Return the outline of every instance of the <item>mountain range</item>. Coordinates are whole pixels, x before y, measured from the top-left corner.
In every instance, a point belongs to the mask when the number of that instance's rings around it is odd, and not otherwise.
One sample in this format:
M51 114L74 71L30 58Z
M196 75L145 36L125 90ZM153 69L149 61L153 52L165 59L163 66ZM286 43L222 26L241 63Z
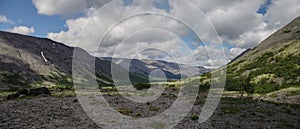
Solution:
M146 76L150 75L151 71L156 70L154 69L159 69L163 71L167 79L179 79L188 77L201 75L210 71L210 69L207 69L201 66L190 66L186 64L175 63L173 62L169 62L161 60L141 59L134 59L122 58L102 57L102 59L110 61L114 60L114 63L116 63L122 66L131 72L139 75ZM196 70L193 68L197 68L199 72L200 73L196 73L192 70ZM182 68L186 71L183 73L181 73L180 67L181 69Z
M124 62L131 60L127 59L117 59L122 60L120 64L113 63L110 58L103 58L93 57L81 48L76 48L64 45L63 43L56 42L46 38L40 38L18 34L8 32L0 31L0 84L1 86L0 90L5 90L31 87L34 86L38 87L39 86L72 86L72 62L74 49L84 58L79 63L89 67L88 60L95 59L95 75L97 76L97 80L100 86L113 85L113 82L111 72L111 65L118 69L118 71L129 71L131 80L133 83L144 82L148 82L148 77L153 69L161 69L168 79L180 79L181 75L179 67L176 63L168 62L160 60L139 60L135 59L130 62L130 67L124 66ZM209 70L199 66L199 75L209 71ZM178 64L188 69L189 65ZM183 77L192 75L182 75Z

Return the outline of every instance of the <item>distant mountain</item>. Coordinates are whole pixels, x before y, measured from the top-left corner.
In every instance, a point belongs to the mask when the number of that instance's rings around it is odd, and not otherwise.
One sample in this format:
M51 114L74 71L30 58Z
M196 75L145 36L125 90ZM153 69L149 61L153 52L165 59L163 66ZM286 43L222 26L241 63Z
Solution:
M300 86L300 16L290 23L270 36L256 47L243 53L230 63L227 66L227 73L228 71L226 87L229 90L238 90L242 85L246 83L245 78L251 82L249 82L254 88L254 92L259 93L265 93L281 89L286 87L293 86Z
M154 69L159 69L163 71L165 75L168 79L179 79L184 78L190 76L195 76L203 74L209 72L210 70L200 66L193 67L185 64L179 64L177 63L164 61L162 60L157 60L143 59L143 60L120 58L114 58L114 62L128 69L130 72L138 74L144 76L149 76L151 71L156 70ZM110 61L113 59L110 57L101 57L101 58L106 60ZM185 72L186 73L181 73L182 70L180 70L180 66L181 67L184 68ZM196 70L193 68L197 68L199 72L200 73L196 73L192 70Z
M110 61L97 58L93 57L83 50L84 49L70 47L60 43L44 38L39 38L12 33L0 31L0 90L4 90L15 89L24 87L39 86L61 86L72 85L72 68L73 50L78 50L82 57L86 57L80 63L86 66L90 64L86 64L85 60L95 59L95 68L97 79L99 85L112 85L113 82L111 78L111 66L113 66L120 71L127 71L121 66L110 62ZM146 78L132 74L130 74L133 80L137 81L143 81L147 80Z

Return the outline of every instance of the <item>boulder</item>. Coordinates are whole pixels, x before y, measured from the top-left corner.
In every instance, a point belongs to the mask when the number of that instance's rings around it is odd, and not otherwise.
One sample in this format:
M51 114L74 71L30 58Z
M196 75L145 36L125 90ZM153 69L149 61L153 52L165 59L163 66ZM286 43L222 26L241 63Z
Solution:
M34 95L32 96L43 95L51 95L50 92L50 90L49 89L45 87L40 87L42 88L30 89L28 95Z
M17 94L24 95L28 95L28 91L29 92L27 89L21 89L23 90L19 90L17 93Z
M7 96L7 100L10 100L18 98L20 95L19 93L15 93L17 94L12 94Z

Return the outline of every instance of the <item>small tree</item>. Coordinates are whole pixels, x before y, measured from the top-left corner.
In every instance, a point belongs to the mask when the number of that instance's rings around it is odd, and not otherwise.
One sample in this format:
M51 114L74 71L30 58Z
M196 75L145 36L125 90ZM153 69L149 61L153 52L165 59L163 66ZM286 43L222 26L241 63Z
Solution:
M251 82L251 77L249 76L245 77L242 77L242 86L241 90L245 91L246 92L248 97L252 95L254 92L254 87L251 83L250 80Z

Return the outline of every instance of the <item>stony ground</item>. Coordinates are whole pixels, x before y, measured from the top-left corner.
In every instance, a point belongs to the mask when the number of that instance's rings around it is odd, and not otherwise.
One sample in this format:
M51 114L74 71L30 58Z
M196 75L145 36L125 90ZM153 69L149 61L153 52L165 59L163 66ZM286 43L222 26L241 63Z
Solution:
M190 128L194 129L199 128L250 128L254 129L265 128L292 128L290 129L300 128L300 106L294 105L289 105L277 104L266 102L260 102L247 99L233 98L223 98L215 113L213 115L208 121L202 124L199 124L196 117L200 112L202 106L205 101L205 94L201 94L202 96L196 102L194 107L187 117L177 125L174 129L183 129ZM40 96L36 97L27 97L15 100L4 101L0 102L0 129L13 128L46 128L53 129L51 128L73 129L95 129L100 128L85 113L81 107L76 97L57 97L51 96L45 97ZM151 116L159 114L169 107L176 98L176 96L169 94L162 96L158 101L141 105L133 104L117 95L105 95L105 97L112 107L124 114L138 118Z

